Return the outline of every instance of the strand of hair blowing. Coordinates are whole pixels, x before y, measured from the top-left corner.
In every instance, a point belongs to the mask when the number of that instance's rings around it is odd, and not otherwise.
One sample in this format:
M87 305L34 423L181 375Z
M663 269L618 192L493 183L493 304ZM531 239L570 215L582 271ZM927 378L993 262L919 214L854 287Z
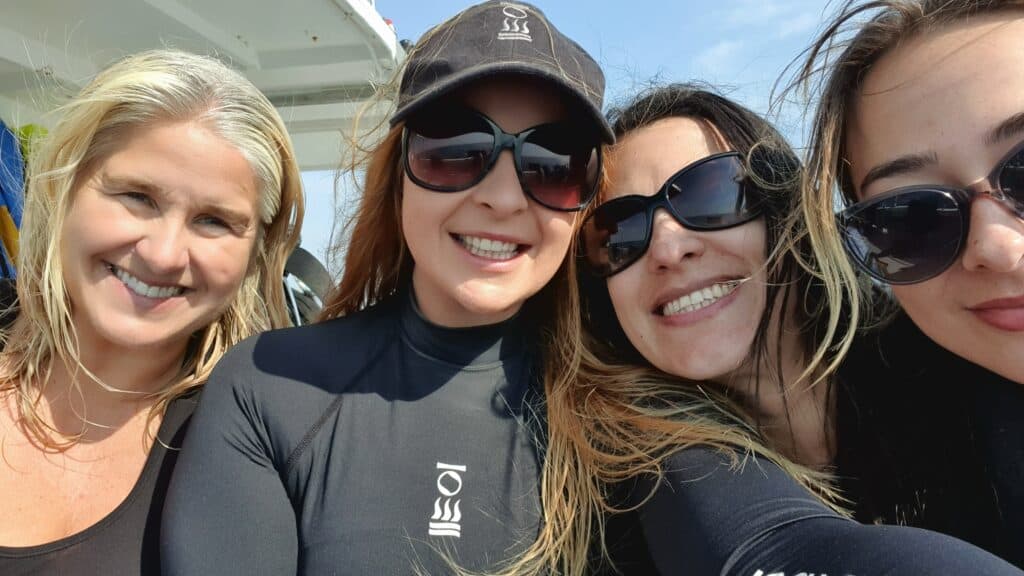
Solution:
M401 224L401 185L402 173L401 150L402 124L391 129L373 153L368 155L363 195L357 210L345 227L351 232L349 242L339 245L346 253L343 277L336 288L327 298L320 315L321 320L340 317L360 310L379 301L398 290L404 281L411 277L412 260L406 249Z

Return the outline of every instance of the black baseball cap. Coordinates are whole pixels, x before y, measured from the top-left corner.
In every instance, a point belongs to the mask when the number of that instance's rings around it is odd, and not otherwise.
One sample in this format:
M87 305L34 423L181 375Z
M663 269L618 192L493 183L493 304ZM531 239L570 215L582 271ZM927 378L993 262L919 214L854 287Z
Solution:
M614 142L614 135L601 111L604 91L604 76L596 62L583 48L557 30L538 8L527 3L492 0L473 6L442 23L424 35L412 52L401 79L397 110L389 122L394 125L453 91L482 78L512 74L539 78L556 86L582 108L583 115L594 122L601 140L608 143Z

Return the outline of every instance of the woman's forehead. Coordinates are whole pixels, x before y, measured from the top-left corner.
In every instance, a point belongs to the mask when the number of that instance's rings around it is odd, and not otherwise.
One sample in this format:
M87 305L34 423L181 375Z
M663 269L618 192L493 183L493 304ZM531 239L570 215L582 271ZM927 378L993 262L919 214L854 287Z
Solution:
M651 195L672 175L688 164L710 155L729 150L719 130L708 122L687 117L669 117L622 135L618 143L609 150L609 189L605 195L606 199L632 194Z
M1024 111L1024 42L1024 17L1004 13L955 24L909 40L885 55L872 67L852 104L847 120L846 149L856 183L876 165L907 155L933 155L942 163L946 157L959 156L964 146L979 148L986 145L990 131L1006 118Z

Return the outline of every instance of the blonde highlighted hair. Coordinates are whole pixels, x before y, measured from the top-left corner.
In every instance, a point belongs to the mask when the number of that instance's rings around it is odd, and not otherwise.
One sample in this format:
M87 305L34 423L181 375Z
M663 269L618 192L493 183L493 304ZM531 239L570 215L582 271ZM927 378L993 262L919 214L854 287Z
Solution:
M284 264L298 242L303 210L300 173L285 126L271 103L244 77L213 58L172 50L155 50L127 57L99 73L78 95L56 111L60 120L34 151L30 162L18 265L18 317L3 335L3 351L0 357L0 387L15 390L20 415L27 429L39 443L54 450L71 445L76 438L62 435L38 414L36 404L56 362L64 362L72 372L90 372L82 365L61 266L60 249L64 218L84 175L113 152L134 131L165 122L198 122L236 148L249 163L259 188L258 215L261 224L250 268L237 295L219 319L195 335L175 381L156 393L150 417L162 415L171 400L204 383L221 355L232 345L257 332L289 324L282 288Z
M826 475L791 462L766 443L743 408L714 385L688 382L657 370L632 347L618 323L607 292L605 280L581 273L573 306L580 306L582 336L562 334L562 343L547 350L559 363L573 368L547 390L550 447L545 468L551 485L544 495L558 499L543 503L548 520L558 523L544 528L530 564L511 565L508 574L551 572L576 575L587 573L596 561L611 561L604 540L606 515L623 512L614 492L619 482L640 477L660 478L665 460L678 451L697 446L717 448L738 468L753 454L773 462L837 510L842 502ZM803 343L810 360L801 379L813 383L825 380L833 368L827 344L832 334L819 332L822 310L813 303L819 286L802 272L793 254L807 248L790 238L799 164L783 140L765 121L740 106L695 85L677 84L652 88L634 98L628 105L610 112L617 138L666 117L685 116L715 125L732 147L746 157L749 177L762 186L768 230L769 283L773 283L751 355L759 365L761 358L771 356L768 334L772 317L774 301L798 298L798 322L806 336ZM601 197L611 183L604 179ZM614 172L614 154L607 163Z

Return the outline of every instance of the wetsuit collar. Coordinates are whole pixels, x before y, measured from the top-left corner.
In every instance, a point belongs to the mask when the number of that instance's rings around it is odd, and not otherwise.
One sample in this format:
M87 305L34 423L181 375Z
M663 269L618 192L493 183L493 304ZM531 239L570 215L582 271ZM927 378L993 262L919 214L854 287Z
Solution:
M507 320L496 324L464 328L450 328L433 324L424 317L419 309L411 288L406 291L401 317L402 332L411 345L419 351L440 360L461 365L475 365L492 364L522 354L525 349L525 321L520 313Z

